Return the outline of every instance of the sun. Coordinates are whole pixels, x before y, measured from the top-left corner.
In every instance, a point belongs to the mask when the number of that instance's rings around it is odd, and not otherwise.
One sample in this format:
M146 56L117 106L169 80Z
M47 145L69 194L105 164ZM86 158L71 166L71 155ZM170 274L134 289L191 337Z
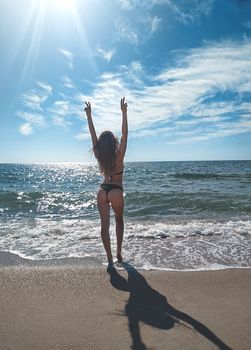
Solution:
M56 1L61 3L60 4L59 6L62 6L62 8L67 9L76 7L75 6L75 1L73 0L58 0Z
M74 9L76 5L76 1L74 0L51 0L51 4L56 8L59 10L64 11L72 10Z

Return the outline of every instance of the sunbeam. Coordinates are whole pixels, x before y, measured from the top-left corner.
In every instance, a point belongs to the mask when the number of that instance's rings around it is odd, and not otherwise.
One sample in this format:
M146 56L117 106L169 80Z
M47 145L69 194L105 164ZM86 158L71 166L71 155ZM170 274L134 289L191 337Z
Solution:
M78 44L77 50L80 57L84 55L85 61L87 60L95 73L98 71L93 56L91 47L84 27L79 14L76 0L37 0L29 7L27 9L28 16L25 22L25 31L23 31L22 36L19 40L20 44L18 45L23 45L24 42L28 43L25 55L25 59L20 76L17 80L17 86L21 87L23 83L33 79L33 76L36 71L36 66L38 62L38 55L46 50L48 46L55 46L55 54L57 54L58 48L70 46L69 45L68 37L75 34ZM51 25L55 29L50 38L46 41L42 39L44 31L48 29Z
M43 32L44 24L46 13L47 4L44 2L40 1L38 4L38 8L34 9L34 15L36 14L35 24L33 27L32 35L25 62L19 82L20 85L22 85L23 80L30 76L32 77L33 72L37 61L38 53L39 55L41 37ZM28 71L29 69L29 73L28 75Z
M47 1L47 4L51 6L56 8L57 10L62 11L70 11L75 9L76 5L76 1L74 0L54 0L50 1Z

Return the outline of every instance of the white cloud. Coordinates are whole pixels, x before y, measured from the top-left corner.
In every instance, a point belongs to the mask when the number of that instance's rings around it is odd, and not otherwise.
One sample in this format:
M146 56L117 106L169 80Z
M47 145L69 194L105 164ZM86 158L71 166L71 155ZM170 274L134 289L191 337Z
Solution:
M188 0L190 1L184 0L143 0L145 1L137 0L117 0L123 10L131 11L133 10L139 13L147 15L147 12L149 12L149 8L151 9L156 6L165 6L169 8L174 14L178 21L182 22L183 24L187 24L191 22L194 22L198 20L203 16L208 16L211 14L214 4L214 0Z
M93 87L92 91L88 96L76 91L74 96L65 96L60 100L56 101L47 111L51 114L50 124L66 127L72 124L70 118L77 115L81 120L85 119L84 108L84 101L91 101L95 124L98 133L108 128L116 132L121 132L121 122L120 98L126 96L128 103L128 112L130 133L131 137L152 137L160 135L164 136L168 142L177 143L184 143L204 141L215 138L251 132L251 104L246 97L250 97L251 75L251 41L234 41L228 40L219 42L206 42L200 47L176 52L173 60L169 61L165 69L154 75L149 75L140 61L134 61L130 64L117 67L117 71L104 73ZM49 125L41 114L22 112L17 113L31 126L43 127ZM79 139L88 139L87 123L85 129L73 137ZM30 103L39 104L36 100L30 99ZM50 92L48 87L44 91Z
M43 110L42 105L48 98L51 95L52 91L52 87L48 84L44 82L36 82L38 88L35 88L22 95L22 101L26 107L30 108L31 109L41 111Z
M174 144L185 144L192 143L200 141L206 141L211 139L237 135L249 132L251 132L251 122L232 122L228 124L230 125L224 124L220 125L220 124L215 126L214 130L202 130L204 131L195 130L194 134L197 133L197 135L193 135L192 132L189 137L183 137L183 136L182 132L178 132L174 134L175 138L172 140L167 142L167 143Z
M118 67L120 72L120 75L116 74L112 73L114 74L111 76L107 73L102 76L103 79L112 79L116 76L117 77L122 76L125 83L132 85L133 85L134 89L137 85L137 87L143 87L145 86L144 79L146 78L146 74L142 65L139 61L133 61L128 65L121 65Z
M48 124L43 116L39 114L30 113L22 111L18 111L17 114L17 116L27 121L30 125L35 126L41 128L47 127L48 125Z
M203 16L209 16L211 13L213 8L214 2L214 0L190 0L189 2L185 0L152 0L148 0L153 6L156 5L167 5L174 13L178 21L182 22L183 24L187 24L194 21L198 20Z
M30 91L30 92L23 94L23 102L25 106L31 109L38 110L42 110L41 106L42 105L40 104L44 102L44 98L40 96L34 91Z
M207 103L203 103L203 100L190 108L189 112L194 116L199 117L203 117L204 120L206 116L207 117L220 116L234 113L238 112L239 113L243 113L245 109L242 104L232 101L211 102Z
M84 102L82 102L82 95L83 94L79 93L73 98L68 97L68 100L58 100L54 102L54 103L48 110L51 116L52 124L60 127L67 128L73 124L72 120L77 117L78 118L82 120L83 120L84 114Z
M48 96L52 93L52 88L53 90L52 85L51 87L48 83L44 82L39 82L38 80L37 85L45 91Z
M148 18L148 22L150 27L150 32L151 34L157 32L160 28L160 24L162 20L161 18L157 16L153 16Z
M71 51L64 49L58 49L58 50L66 59L67 65L69 69L73 70L74 66L73 65L73 61L74 55Z
M127 42L131 44L136 45L139 43L139 39L137 31L127 22L121 18L118 18L115 23L115 28L118 38L119 39Z
M31 127L30 123L24 123L26 124L22 124L19 129L20 133L26 136L29 135L31 135L33 132L32 125Z
M87 140L88 139L89 141L90 137L89 133L80 133L74 136L74 137L79 140Z
M62 76L62 79L61 77L63 84L63 86L70 89L74 89L75 88L75 84L73 83L72 79L71 79L67 76Z
M170 139L174 135L178 139L179 135L183 136L184 142L189 139L183 135L190 135L189 140L197 141L217 137L222 137L251 131L249 123L244 124L250 114L250 104L246 102L242 94L251 82L251 41L229 41L204 43L202 47L179 52L174 65L163 70L155 76L145 76L143 66L138 62L133 63L127 67L120 66L119 71L114 73L108 72L103 75L88 98L93 104L95 123L99 132L105 129L111 129L117 132L121 130L121 122L119 104L120 97L126 96L128 101L128 112L130 129L134 137L156 135L165 133L166 127L166 137ZM237 97L229 101L224 97L228 91ZM139 84L134 83L137 77ZM164 127L155 127L160 124ZM184 118L188 118L187 122Z
M70 127L73 124L70 121L66 120L63 116L59 115L56 115L52 117L52 123L53 125L61 127L66 129Z
M133 8L133 0L117 0L117 1L120 5L123 10L132 10Z
M59 115L64 116L69 114L70 112L70 103L69 101L61 100L57 100L59 101L55 101L53 106L49 109L49 111L57 115Z
M147 14L143 14L135 16L131 18L125 18L119 17L115 23L115 27L117 38L122 41L124 41L136 46L142 44L148 40L156 33L161 29L161 24L162 18L156 16L150 16Z
M98 45L96 49L96 55L100 57L104 60L108 62L110 62L115 53L115 49L114 48L110 49L109 50L105 49L102 48Z

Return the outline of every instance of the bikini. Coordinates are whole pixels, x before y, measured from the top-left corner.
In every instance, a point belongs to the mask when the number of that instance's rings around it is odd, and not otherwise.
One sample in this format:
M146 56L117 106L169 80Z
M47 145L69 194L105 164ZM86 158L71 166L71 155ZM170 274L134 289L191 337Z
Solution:
M110 183L103 183L103 184L100 185L101 188L105 190L106 194L106 197L110 191L115 189L119 189L123 191L123 187L119 185ZM109 181L111 182L112 181L112 177L115 175L121 175L123 172L123 170L121 171L110 176L109 177ZM108 197L107 197L107 201L108 201Z

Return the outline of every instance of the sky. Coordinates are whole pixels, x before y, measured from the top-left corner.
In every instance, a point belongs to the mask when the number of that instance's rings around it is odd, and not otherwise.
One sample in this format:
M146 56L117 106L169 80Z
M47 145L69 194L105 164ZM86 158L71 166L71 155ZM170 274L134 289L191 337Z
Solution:
M120 97L125 96L128 104L129 137L126 161L238 160L251 159L251 1L244 0L40 0L0 0L0 162L87 162L94 161L84 108L84 101L91 101L94 125L98 134L105 130L112 130L120 139L121 127Z

